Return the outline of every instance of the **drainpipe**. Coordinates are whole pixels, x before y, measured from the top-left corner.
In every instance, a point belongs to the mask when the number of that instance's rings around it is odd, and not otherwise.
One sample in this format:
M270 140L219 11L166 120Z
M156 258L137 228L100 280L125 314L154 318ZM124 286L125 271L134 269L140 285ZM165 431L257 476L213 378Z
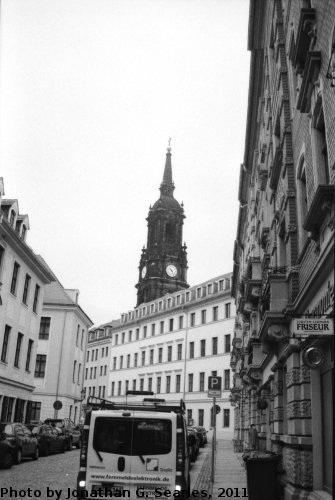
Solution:
M61 365L63 357L63 350L65 331L65 326L66 322L67 312L65 312L63 321L62 336L61 345L60 358L60 362L58 368L57 382L56 389L56 401L58 400L59 388L60 379ZM54 414L54 418L57 419L58 417L58 411L59 410L55 409Z

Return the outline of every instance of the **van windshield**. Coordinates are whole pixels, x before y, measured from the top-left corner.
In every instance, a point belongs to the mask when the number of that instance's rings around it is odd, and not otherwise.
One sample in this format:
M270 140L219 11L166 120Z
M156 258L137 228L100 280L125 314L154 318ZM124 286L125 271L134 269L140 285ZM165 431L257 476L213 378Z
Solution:
M172 435L172 425L170 420L164 419L136 418L129 420L123 418L103 417L97 417L95 421L93 443L93 448L99 452L113 453L132 456L167 454L171 451Z

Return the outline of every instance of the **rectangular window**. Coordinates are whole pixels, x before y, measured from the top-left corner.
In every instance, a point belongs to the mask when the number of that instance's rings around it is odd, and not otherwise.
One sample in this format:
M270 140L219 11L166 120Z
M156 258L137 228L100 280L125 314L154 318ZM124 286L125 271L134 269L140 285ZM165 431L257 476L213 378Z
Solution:
M85 332L83 328L82 330L81 339L81 350L83 350L84 336Z
M132 330L129 330L128 335L128 341L131 342L132 340Z
M86 358L86 362L88 362L89 361L89 357L90 351L87 351Z
M21 265L16 262L14 262L12 277L10 292L14 295L16 294L17 283L20 266Z
M112 382L111 387L111 395L114 396L115 388L115 382Z
M177 359L180 360L182 359L182 344L178 344L177 347Z
M173 326L174 322L173 318L170 318L169 321L169 331L173 331Z
M183 322L184 318L183 316L179 316L179 329L183 329Z
M3 247L1 245L0 248L0 271L2 267L4 253L5 251Z
M115 357L113 357L113 370L117 370L116 369L117 358Z
M123 369L123 356L120 356L120 364L119 365L120 369Z
M76 366L77 361L75 360L73 364L73 376L72 381L75 382L75 378Z
M90 370L90 379L92 379L93 375L93 367L91 367Z
M176 392L178 393L180 392L181 380L181 375L177 374L179 375L176 375Z
M189 374L188 377L188 390L189 392L193 392L193 374Z
M107 365L105 365L104 368L104 375L108 374L107 373Z
M136 340L139 340L139 328L136 328Z
M125 332L122 332L121 337L121 343L124 344L125 342Z
M164 333L164 321L160 321L160 332L161 334Z
M86 368L85 371L85 380L87 380L88 376L88 368Z
M220 280L219 283L219 291L223 291L224 289L224 280Z
M134 353L134 366L137 367L138 361L138 353Z
M29 284L30 286L31 277L27 274L26 274L24 286L22 301L25 304L27 304L27 299L29 291Z
M33 345L33 340L29 339L28 344L27 355L26 360L26 364L25 369L28 373L30 370L30 366L31 356Z
M201 298L201 288L199 288L201 287L197 288L196 294L197 298Z
M100 376L102 376L103 371L103 367L101 364L100 369Z
M217 321L218 319L218 306L214 306L216 307L213 307L213 321Z
M202 427L204 426L204 411L203 409L199 409L198 412L198 425Z
M191 313L190 318L190 325L191 327L195 326L195 313Z
M115 337L115 345L118 345L118 334L116 334Z
M39 335L39 339L48 339L49 337L50 330L51 318L49 317L41 317Z
M145 351L142 351L142 366L146 365L145 364Z
M201 320L202 324L205 324L206 322L206 310L202 310L201 313Z
M228 409L224 409L223 412L223 427L227 427L226 428L230 426L230 410Z
M152 377L149 377L148 380L148 391L152 391Z
M45 377L46 361L46 355L39 354L38 353L36 357L36 361L34 377L39 378L43 378Z
M120 380L118 383L118 395L121 395L121 386L122 382Z
M143 338L146 338L147 336L147 326L144 326L143 329Z
M192 409L188 409L187 412L187 425L191 425L193 424L192 413Z
M230 318L231 310L231 305L232 304L229 303L225 304L225 316L226 318Z
M8 345L9 341L9 336L11 331L11 327L7 325L5 327L4 337L2 346L1 359L2 362L6 362L7 360Z
M230 352L231 348L231 338L230 334L226 335L225 336L225 352L228 353Z
M155 334L155 324L152 324L151 327L151 335L154 336Z
M140 391L143 391L144 389L144 378L141 378L140 381Z
M161 392L161 378L159 375L157 378L157 394L160 394Z
M194 357L194 342L190 342L189 345L189 355L190 359L193 359Z
M104 348L102 348L101 357L104 357Z
M213 355L217 355L218 353L218 339L217 337L213 337L212 340L212 353Z
M204 338L202 341L201 339L200 350L200 356L203 357L206 355L206 341Z
M14 362L14 366L18 368L19 366L19 362L21 349L23 337L23 334L19 332L17 338L17 342L16 346Z
M205 372L200 372L199 377L199 391L204 391L205 374Z
M105 392L106 386L103 386L102 391L102 398L105 398Z
M130 368L130 354L127 354L127 368Z
M217 371L215 370L216 371L211 371L211 376L217 376Z
M77 384L80 384L81 366L81 363L79 363L78 369Z
M155 350L151 349L150 350L149 356L150 356L149 360L149 364L153 364L154 352L154 351Z
M224 370L224 390L229 390L230 388L230 370L228 369L226 370Z
M108 355L108 347L106 347L105 354L107 357Z
M91 361L95 360L94 359L94 350L92 350L91 353Z
M36 283L35 289L33 305L33 310L35 313L37 312L38 302L40 290L40 286L37 284Z
M136 390L136 379L133 379L132 386L132 390Z
M172 360L172 346L168 346L167 356L167 360L168 362Z
M80 325L77 326L76 341L76 345L78 348L79 342L80 326Z
M171 376L169 375L167 376L166 377L166 393L170 393L171 383Z
M161 363L162 363L162 360L163 348L160 347L158 350L158 362Z
M95 352L95 360L99 359L98 358L98 349L96 349Z
M129 388L129 380L126 380L125 385L125 392L126 394Z

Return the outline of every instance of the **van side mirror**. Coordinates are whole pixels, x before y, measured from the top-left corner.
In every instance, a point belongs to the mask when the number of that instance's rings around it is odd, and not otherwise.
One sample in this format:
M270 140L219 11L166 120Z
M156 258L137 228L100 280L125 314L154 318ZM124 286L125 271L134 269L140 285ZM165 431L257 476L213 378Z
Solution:
M191 447L192 446L196 443L196 439L194 435L189 435L188 438L188 443Z

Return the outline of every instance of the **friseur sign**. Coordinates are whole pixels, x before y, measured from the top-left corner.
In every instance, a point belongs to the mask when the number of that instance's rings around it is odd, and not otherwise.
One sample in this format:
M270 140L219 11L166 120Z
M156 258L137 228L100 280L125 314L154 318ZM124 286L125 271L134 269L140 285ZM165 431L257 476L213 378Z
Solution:
M324 336L333 335L334 333L333 318L293 318L292 330L293 334L298 336L303 335L311 335Z

